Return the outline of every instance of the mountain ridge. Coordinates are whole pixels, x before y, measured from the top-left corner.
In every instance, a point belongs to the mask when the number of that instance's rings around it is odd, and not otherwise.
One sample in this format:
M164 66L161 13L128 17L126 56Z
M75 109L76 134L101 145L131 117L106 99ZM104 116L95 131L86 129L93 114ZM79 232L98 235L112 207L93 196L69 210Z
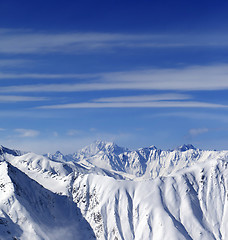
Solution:
M115 173L125 174L126 178L134 179L135 178L154 178L160 175L167 175L173 171L177 171L182 168L193 164L199 161L203 161L207 158L227 158L227 151L221 151L203 150L195 148L192 144L185 144L170 150L161 150L152 145L152 146L135 150L130 150L126 148L122 148L113 143L107 143L98 141L73 154L65 155L61 154L47 155L50 159L62 161L71 161L91 169L98 167L98 168ZM119 149L116 152L115 149Z
M62 221L64 231L58 240L67 237L67 231L72 236L79 230L82 237L88 234L87 229L79 226L77 214L67 215L69 211L69 200L71 208L81 210L81 220L92 230L90 235L84 239L94 238L93 232L97 240L131 240L152 239L156 240L197 239L203 240L228 239L228 212L227 208L228 200L228 151L209 151L191 148L182 150L165 151L152 147L139 149L135 151L128 151L117 155L123 163L133 163L125 166L132 170L132 174L123 171L109 170L93 165L97 156L99 161L110 161L110 159L103 159L98 157L106 156L110 156L108 152L100 151L94 155L88 156L82 161L75 162L52 160L47 157L33 153L27 153L16 156L8 151L3 154L0 163L0 192L0 233L0 237L7 240L15 237L24 240L34 239L41 240L58 239L58 230L50 228L59 222L54 221L50 227L46 228L46 221L42 222L42 216L52 219L51 213L63 220L67 218L75 227L69 229ZM4 206L3 202L8 202L9 196L16 201L18 207L14 207L14 212ZM136 165L144 161L146 169L143 175L137 177L137 170L143 165ZM8 173L1 167L2 163L11 166L12 172ZM37 226L32 216L37 216L41 226ZM41 198L45 207L45 213L39 199ZM50 198L55 202L54 206L48 202ZM41 209L41 213L36 213L37 209ZM16 216L22 219L20 223ZM12 188L5 189L4 185ZM14 202L10 200L12 207ZM65 200L61 203L60 198ZM73 236L68 239L75 239ZM3 225L7 222L7 226ZM46 236L44 228L47 232Z
M1 194L5 197L0 199L0 204L1 208L0 213L0 218L3 223L4 221L0 234L4 239L8 239L13 233L12 239L45 239L50 240L54 238L60 240L65 236L68 239L76 239L73 237L77 234L79 239L93 239L95 238L92 230L89 225L82 216L79 210L71 200L66 197L58 195L46 189L35 181L31 179L24 173L6 161L2 161L0 164L1 180ZM85 229L84 230L80 232L81 229ZM4 192L8 194L3 194Z

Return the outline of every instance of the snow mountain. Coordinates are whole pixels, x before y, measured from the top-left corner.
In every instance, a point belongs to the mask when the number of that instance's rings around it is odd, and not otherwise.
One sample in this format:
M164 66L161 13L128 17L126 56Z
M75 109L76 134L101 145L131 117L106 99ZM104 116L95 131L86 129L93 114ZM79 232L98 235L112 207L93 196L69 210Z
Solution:
M172 150L163 151L153 146L132 151L119 147L115 143L96 142L74 154L64 155L59 152L53 155L49 154L44 156L33 153L26 153L8 149L3 147L0 153L1 158L0 167L1 174L0 183L0 239L48 239L70 239L129 240L139 240L150 239L154 240L199 239L207 240L214 239L228 239L228 151L208 151L197 149L191 145L184 145Z
M23 173L19 169L14 167L9 163L3 160L0 164L1 179L0 177L0 207L0 238L3 239L51 239L75 239L76 234L78 239L95 239L94 233L87 221L83 218L80 210L71 199L52 192L46 189Z
M76 153L67 155L60 154L58 158L59 151L53 155L48 155L49 159L61 161L64 159L76 163L80 166L86 167L88 169L98 168L111 173L117 173L126 179L133 179L137 178L142 179L148 179L155 178L159 176L166 176L171 173L192 165L197 162L200 162L212 159L228 159L228 151L207 151L196 149L192 144L183 145L172 150L168 150L166 151L158 149L154 146L143 148L133 151L119 147L114 143L97 141L96 142Z

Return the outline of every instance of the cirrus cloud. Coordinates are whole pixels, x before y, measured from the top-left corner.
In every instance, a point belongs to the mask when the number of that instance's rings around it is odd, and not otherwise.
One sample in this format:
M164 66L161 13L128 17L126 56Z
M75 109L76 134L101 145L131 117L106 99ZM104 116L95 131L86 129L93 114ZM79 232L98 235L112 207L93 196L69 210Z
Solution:
M193 128L189 130L189 135L193 137L197 136L204 133L206 133L210 130L207 128Z
M35 137L39 135L40 133L39 131L31 129L26 129L20 128L13 130L19 134L18 136L24 138L31 137Z
M0 92L3 93L40 92L83 92L115 90L156 90L163 91L167 90L180 91L206 91L223 90L228 89L228 65L224 64L222 65L198 66L193 66L175 69L151 69L134 71L116 72L88 74L65 75L63 74L58 75L38 74L30 74L26 77L36 78L63 79L71 78L75 79L75 82L60 84L41 84L19 85L12 85L1 87ZM77 79L85 79L84 83L77 83ZM22 78L19 74L17 78ZM7 77L16 77L15 75Z
M226 34L221 35L217 34L212 36L207 34L188 34L190 35L182 34L134 34L112 33L90 32L85 33L79 32L60 32L56 33L44 32L36 32L31 30L19 29L0 29L1 38L0 39L0 52L7 54L45 54L54 52L57 53L61 53L80 54L86 52L91 52L105 50L122 48L123 49L129 48L133 49L140 48L173 48L194 47L198 46L203 47L227 47L228 37Z

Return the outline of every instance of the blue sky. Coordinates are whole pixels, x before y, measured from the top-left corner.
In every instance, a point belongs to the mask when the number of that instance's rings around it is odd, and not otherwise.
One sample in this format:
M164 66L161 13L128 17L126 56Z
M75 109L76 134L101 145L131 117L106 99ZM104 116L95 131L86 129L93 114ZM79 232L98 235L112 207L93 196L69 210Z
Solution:
M40 1L33 2L29 1L1 0L0 5L0 120L1 144L10 147L42 153L60 150L65 153L73 152L97 139L111 141L131 149L153 145L163 149L169 149L185 143L191 143L197 147L205 149L227 149L228 139L228 32L227 1L193 1L189 2L179 1Z

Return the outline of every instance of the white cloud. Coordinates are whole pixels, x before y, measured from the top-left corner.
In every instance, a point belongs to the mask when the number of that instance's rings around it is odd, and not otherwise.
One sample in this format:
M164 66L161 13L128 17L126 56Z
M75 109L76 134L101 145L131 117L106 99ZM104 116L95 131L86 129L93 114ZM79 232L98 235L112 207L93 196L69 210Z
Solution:
M29 54L34 53L41 54L53 52L81 53L87 51L94 51L106 49L112 49L117 47L126 48L174 48L198 46L204 47L205 46L227 46L228 35L220 35L194 34L192 33L188 35L184 34L130 34L108 33L95 33L97 32L89 33L52 33L42 32L38 33L30 30L5 29L1 29L0 48L0 53L23 54Z
M132 47L131 44L135 45L138 43L141 47L147 42L156 41L157 36L153 35L129 35L125 34L93 33L40 33L29 31L6 30L1 32L0 47L0 52L5 53L11 53L15 54L22 53L36 53L41 54L51 52L67 52L74 53L88 51L93 51L99 49L118 47L120 46L125 47ZM161 34L159 38L164 38Z
M31 73L23 73L25 74L19 73L14 74L10 73L6 73L0 72L0 79L64 79L84 79L93 78L101 76L101 74L49 74Z
M172 93L170 94L162 94L146 95L128 96L115 97L103 98L96 99L93 101L98 102L116 102L114 103L123 102L144 102L155 101L174 100L182 100L189 99L192 97L186 94L178 94Z
M171 111L173 112L168 112L150 115L149 118L164 117L177 117L193 119L200 119L200 120L204 119L209 120L207 119L212 119L217 121L226 122L227 124L228 120L228 116L225 114L212 113L194 112L175 112Z
M15 129L14 131L18 133L19 133L19 137L24 137L22 138L26 137L24 138L31 137L35 137L39 135L40 133L39 131L31 129L25 129L19 128L21 129Z
M54 131L53 134L54 137L58 137L59 136L58 132Z
M21 96L5 95L0 95L0 102L24 102L39 101L43 101L48 100L48 98L42 97L37 97L25 96Z
M193 128L189 130L189 135L193 137L197 136L204 133L206 133L210 130L207 128Z
M31 60L29 61L24 59L0 59L0 66L1 68L6 67L19 67L24 66L24 65L29 63L30 62L31 62Z
M91 102L75 103L56 105L43 106L37 107L40 109L70 109L91 108L182 108L227 108L228 106L220 104L209 103L203 102L183 101L154 101L150 102L117 102L101 103Z
M78 135L82 132L81 131L73 129L71 129L67 131L67 135L69 136L73 136Z
M96 132L98 130L95 128L90 128L89 130L92 132Z
M157 69L137 71L119 72L101 73L87 75L87 74L66 75L66 77L84 78L83 79L89 78L89 82L85 83L47 84L25 85L18 85L1 87L0 92L4 93L8 92L12 93L19 92L75 92L109 90L161 90L190 91L223 90L228 89L228 65L216 65L212 66L195 66L178 69ZM50 75L50 78L64 78L65 75ZM36 76L42 78L47 78L49 75L38 75Z

